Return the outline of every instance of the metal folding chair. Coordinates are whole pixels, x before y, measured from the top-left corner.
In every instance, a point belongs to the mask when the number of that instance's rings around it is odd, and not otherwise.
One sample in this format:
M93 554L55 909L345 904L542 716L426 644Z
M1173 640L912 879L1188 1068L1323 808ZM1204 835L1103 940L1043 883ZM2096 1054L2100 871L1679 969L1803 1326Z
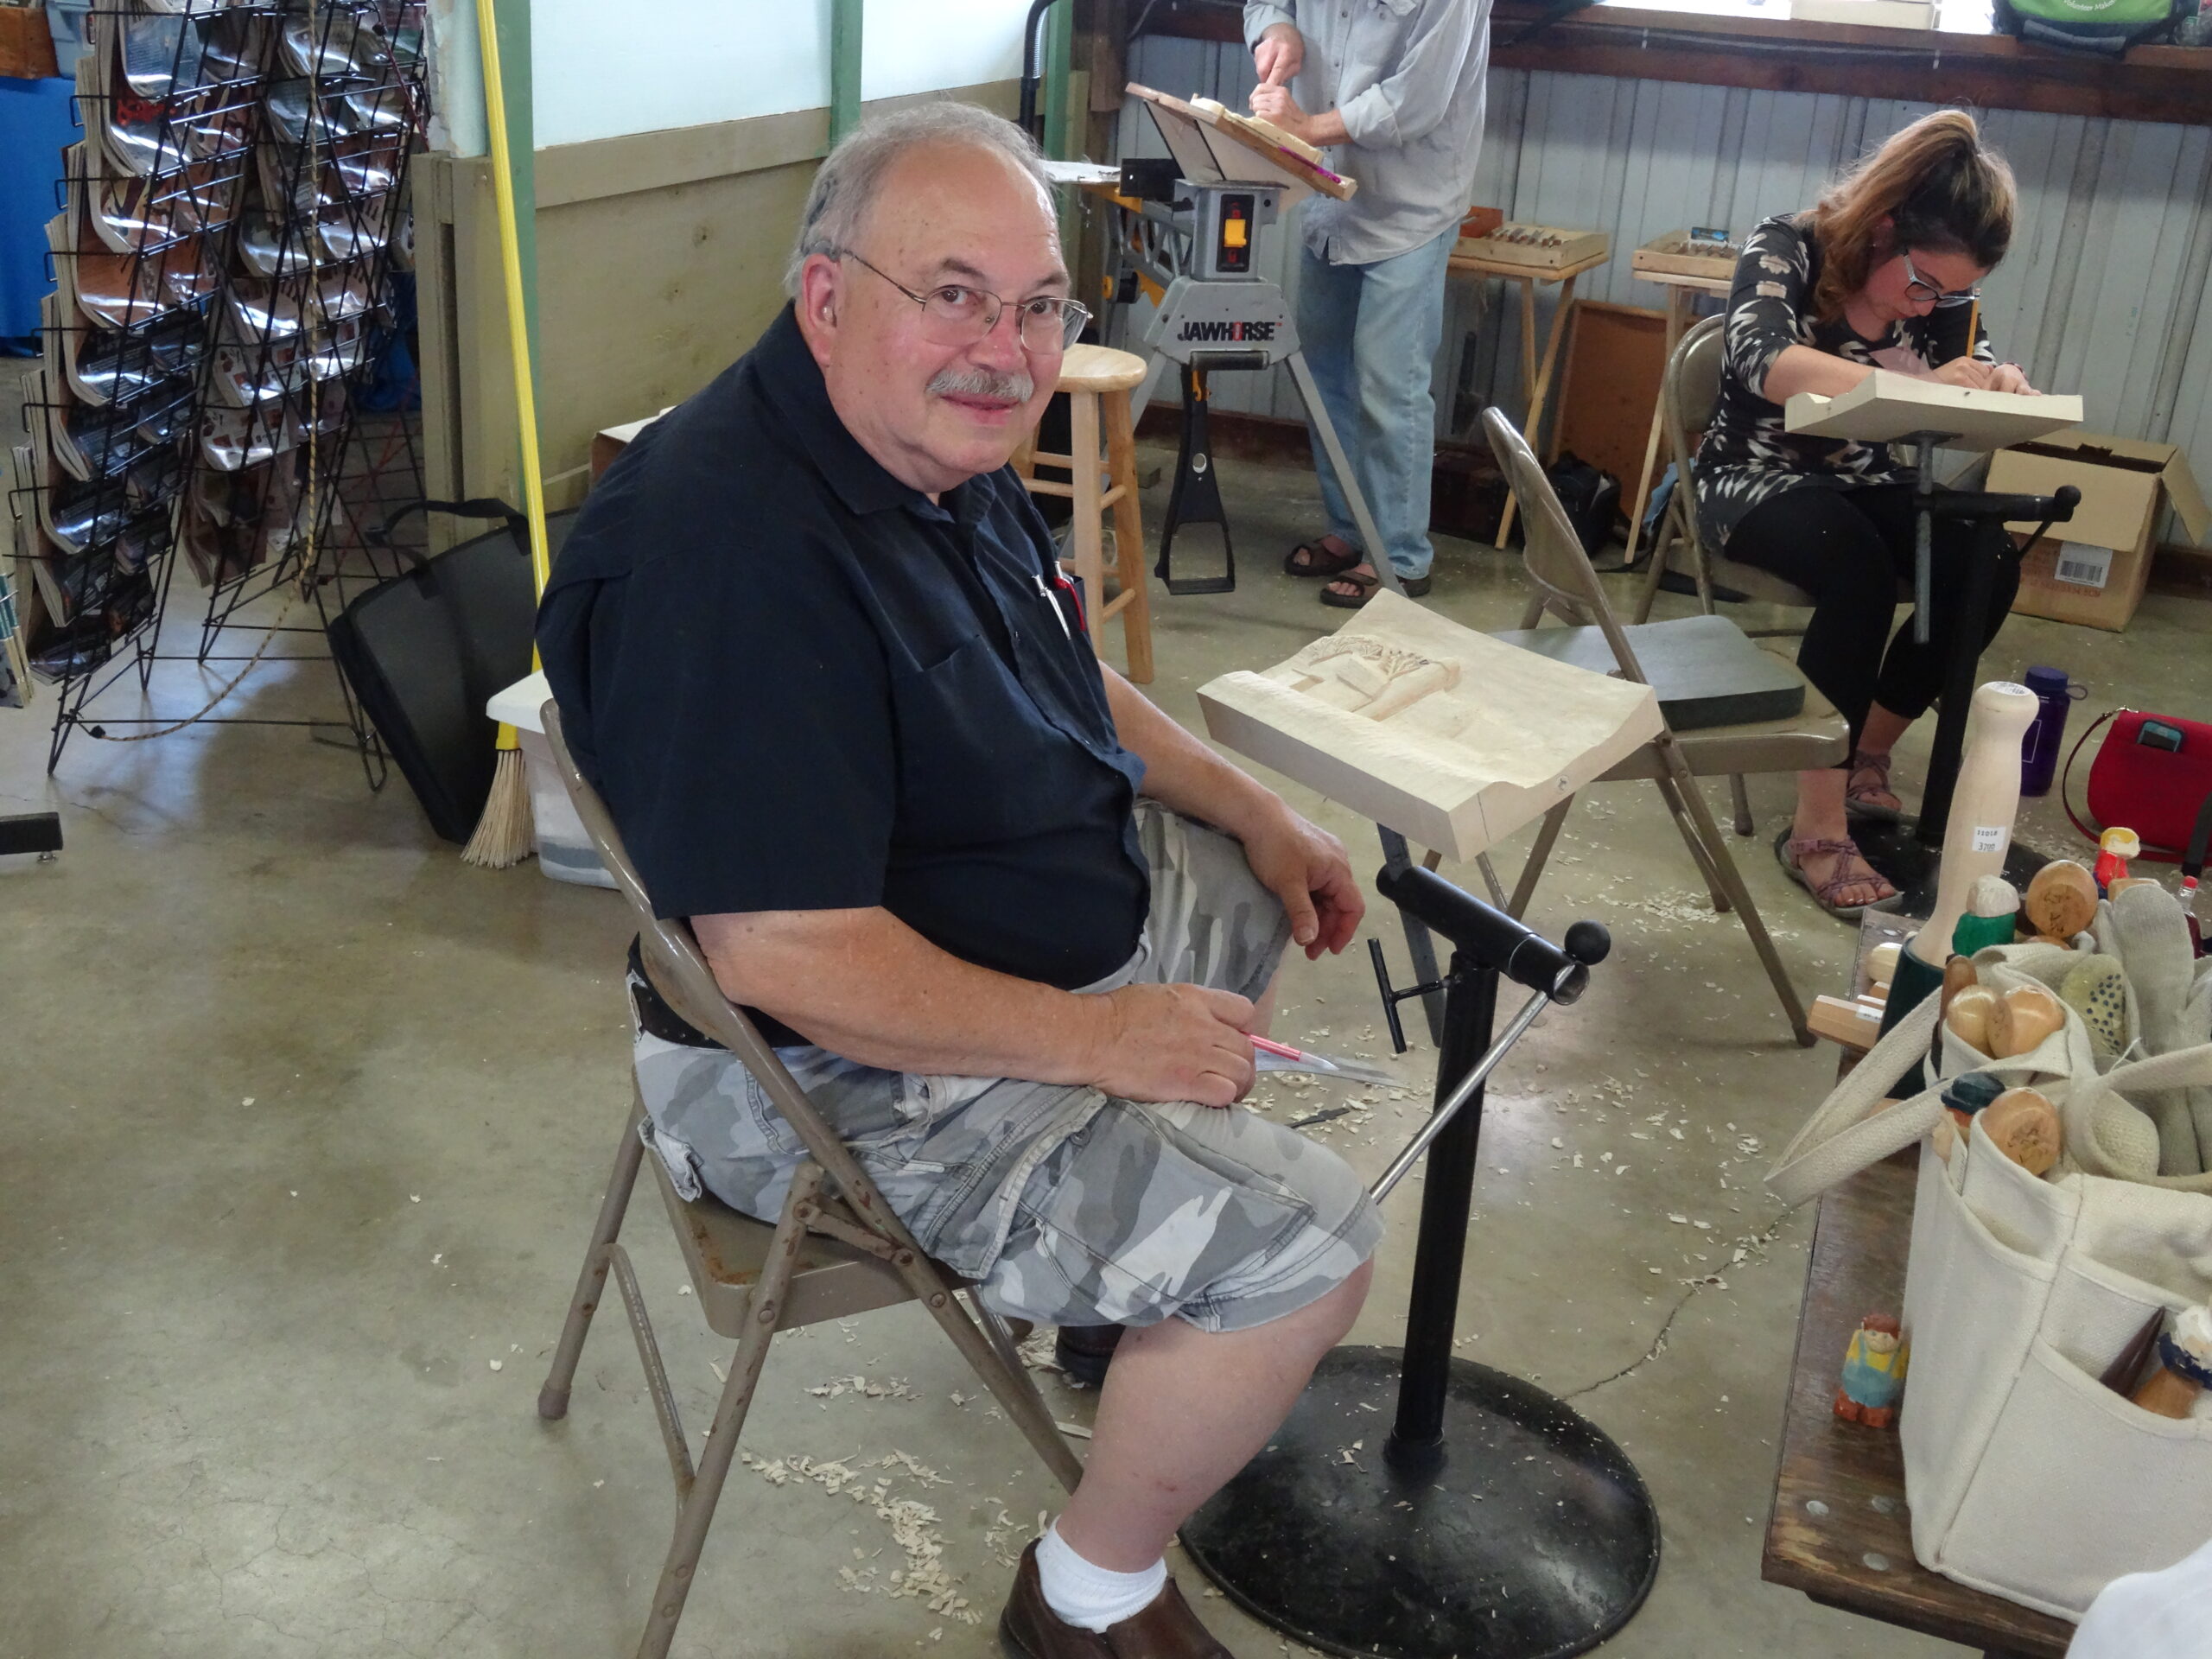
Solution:
M1696 782L1698 777L1802 771L1831 766L1844 757L1848 743L1847 723L1808 683L1803 710L1793 719L1701 728L1680 736L1669 727L1597 781L1645 779L1657 786L1719 911L1737 912L1801 1045L1815 1041L1802 1004ZM1534 627L1548 610L1571 626L1594 627L1602 633L1624 680L1649 683L1580 542L1535 457L1520 432L1493 408L1482 416L1489 440L1524 514L1523 563L1533 591L1523 627ZM1512 913L1520 916L1547 861L1573 800L1572 796L1546 813L1510 904Z
M1694 581L1700 612L1715 615L1717 592L1794 609L1811 609L1815 602L1809 592L1758 566L1708 552L1698 528L1694 458L1697 440L1710 424L1718 404L1725 345L1723 316L1701 320L1682 336L1665 368L1661 395L1662 424L1676 476L1633 620L1638 625L1649 620L1663 578L1670 570ZM1749 837L1754 828L1743 777L1734 773L1730 779L1736 833ZM1793 638L1803 635L1801 623L1790 626L1745 629L1749 638ZM1910 602L1911 583L1902 580L1897 588L1898 602Z
M1796 608L1810 608L1815 601L1806 591L1761 568L1711 554L1704 546L1698 531L1694 457L1697 439L1710 423L1719 402L1725 345L1725 316L1701 319L1681 338L1665 368L1661 391L1661 420L1676 478L1633 620L1639 624L1648 620L1663 576L1670 571L1693 579L1701 613L1714 614L1716 585L1745 598ZM1801 627L1745 631L1750 637L1785 636L1802 633Z
M659 1160L643 1158L644 1105L634 1086L605 1196L537 1409L547 1421L564 1417L582 1345L611 1270L629 1320L667 1449L679 1505L675 1529L638 1652L640 1659L660 1659L668 1653L772 1339L781 1331L909 1300L921 1301L1061 1484L1072 1491L1082 1470L1020 1362L1009 1332L964 1280L928 1258L849 1151L825 1123L750 1020L722 995L688 925L658 918L602 800L578 772L564 741L556 705L543 704L543 731L563 782L601 859L639 915L641 961L652 984L680 1017L738 1057L807 1149L778 1221L771 1226L705 1197L687 1202L677 1192ZM695 1294L711 1330L739 1343L702 1452L695 1465L634 1271L618 1236L641 1163L650 1164L679 1241Z

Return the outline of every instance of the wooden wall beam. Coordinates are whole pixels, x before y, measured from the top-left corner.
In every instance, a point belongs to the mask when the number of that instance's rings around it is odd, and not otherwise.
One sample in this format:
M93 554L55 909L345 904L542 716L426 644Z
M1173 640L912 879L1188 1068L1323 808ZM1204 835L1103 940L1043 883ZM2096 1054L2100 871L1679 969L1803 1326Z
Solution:
M2212 51L2174 47L2138 47L2117 62L2023 42L2007 35L1980 35L1605 7L1579 12L1524 45L1512 42L1542 9L1532 0L1499 0L1493 13L1493 67L1811 93L1828 93L2188 124L2212 124ZM1160 0L1146 20L1146 32L1211 41L1241 41L1241 7L1218 0Z

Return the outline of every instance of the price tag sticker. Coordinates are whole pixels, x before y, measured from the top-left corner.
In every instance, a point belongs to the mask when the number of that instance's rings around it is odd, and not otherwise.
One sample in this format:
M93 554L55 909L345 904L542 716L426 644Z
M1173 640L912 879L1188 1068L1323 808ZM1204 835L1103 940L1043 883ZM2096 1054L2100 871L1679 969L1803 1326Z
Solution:
M1971 850L1975 853L1996 852L2002 849L2007 838L2007 830L2001 826L1977 825L1973 828L1971 837Z

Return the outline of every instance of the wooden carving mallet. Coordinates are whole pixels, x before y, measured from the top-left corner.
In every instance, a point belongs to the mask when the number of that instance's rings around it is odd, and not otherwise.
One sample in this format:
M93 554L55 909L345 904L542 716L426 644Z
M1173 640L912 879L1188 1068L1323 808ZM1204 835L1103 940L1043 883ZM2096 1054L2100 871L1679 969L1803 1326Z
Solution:
M1975 882L1983 875L2001 874L2018 806L2024 734L2040 707L2036 696L2021 684L2002 681L1985 683L1975 690L1947 824L1935 904L1931 916L1901 953L1885 1010L1882 1028L1885 1032L1940 986L1957 921L1965 912Z

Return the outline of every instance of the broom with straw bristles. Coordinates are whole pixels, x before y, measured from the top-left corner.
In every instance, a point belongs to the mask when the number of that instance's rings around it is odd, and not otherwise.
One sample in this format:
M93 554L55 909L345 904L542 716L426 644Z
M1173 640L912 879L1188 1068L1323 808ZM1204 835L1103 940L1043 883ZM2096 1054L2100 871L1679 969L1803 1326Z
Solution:
M494 0L476 0L489 143L519 427L519 456L535 590L541 597L550 576L550 556L534 404L530 321L524 283L520 228ZM530 855L533 849L533 823L524 767L515 728L503 722L498 729L496 768L489 798L461 857L466 864L492 869L509 868ZM533 650L533 671L539 665Z

